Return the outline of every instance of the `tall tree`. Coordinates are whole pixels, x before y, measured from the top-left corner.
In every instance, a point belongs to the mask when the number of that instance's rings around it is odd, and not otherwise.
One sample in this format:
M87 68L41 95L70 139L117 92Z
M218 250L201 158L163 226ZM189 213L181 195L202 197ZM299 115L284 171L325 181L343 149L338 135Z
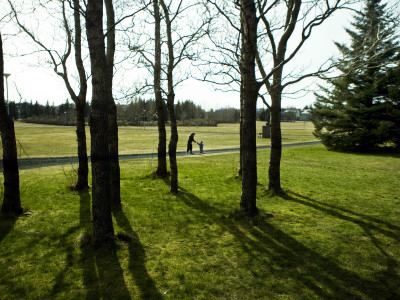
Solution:
M163 8L167 34L168 56L167 81L168 88L167 97L167 106L169 114L170 123L171 129L171 134L168 148L169 152L168 151L170 162L170 191L173 193L178 193L178 171L176 155L176 151L178 140L178 135L176 118L174 108L175 95L174 88L174 83L173 74L175 61L174 52L174 43L172 39L172 21L170 17L169 9L165 4L164 0L160 0L160 3Z
M62 78L69 94L75 104L76 116L76 130L78 145L77 149L79 162L78 171L78 179L75 188L81 190L88 188L88 163L85 124L85 110L87 90L87 79L82 57L82 31L79 0L74 0L72 4L74 21L74 31L70 28L66 11L66 0L60 1L61 6L61 10L60 14L62 18L63 27L65 34L65 51L62 53L45 45L34 32L24 25L20 18L20 16L11 0L8 0L11 9L17 23L21 30L27 34L37 46L47 53L49 57L55 73ZM68 67L68 60L72 52L72 47L74 47L75 55L75 63L79 78L79 89L78 93L75 92L71 83ZM75 39L71 38L73 32L75 32Z
M313 33L315 28L321 25L336 11L347 7L353 0L303 1L304 0L275 1L270 4L272 5L267 5L267 1L257 0L257 6L263 26L262 32L269 46L262 42L258 45L258 53L256 57L257 64L261 75L260 83L265 87L271 100L269 109L271 113L270 117L271 131L271 147L269 168L268 175L268 189L277 192L281 191L280 168L282 149L282 138L280 122L281 118L281 109L282 95L284 90L289 87L300 82L306 78L318 76L330 70L333 65L322 66L318 69L309 73L305 72L298 74L293 74L284 70L285 66L295 58ZM280 11L283 17L278 20L276 18L277 11ZM296 28L299 23L302 27Z
M399 99L392 93L399 84L395 69L399 64L399 52L400 48L396 29L399 18L392 16L390 8L380 0L367 0L361 15L356 15L352 24L353 29L346 29L352 41L349 47L339 43L335 43L342 55L338 60L339 77L327 80L331 87L323 89L325 94L317 95L316 102L311 110L311 117L315 127L315 134L329 149L367 151L381 144L398 140L399 136L398 127L399 123L396 119L400 112Z
M398 57L398 64L396 68L388 71L387 76L386 84L388 91L388 97L389 101L387 103L387 113L386 117L388 122L386 123L389 127L386 133L388 137L388 141L394 144L398 152L400 149L400 62L400 51Z
M211 44L221 55L222 60L219 68L206 74L205 79L210 74L225 77L224 84L240 83L241 124L240 129L241 142L240 165L242 176L242 189L241 208L249 217L253 217L257 212L256 203L257 166L255 140L256 100L258 96L263 96L260 90L265 86L271 101L271 105L266 103L271 113L271 148L269 172L269 189L277 192L281 191L280 176L280 167L282 147L282 138L280 124L281 103L283 90L289 86L297 83L306 78L319 75L331 68L321 68L314 72L296 75L284 72L284 68L299 52L311 35L314 28L322 24L332 13L348 4L348 1L337 0L327 1L304 1L300 0L278 1L255 0L228 2L221 0L208 0L224 18L230 29L234 29L236 33L236 39L231 39L229 44L225 43L225 39L219 39L220 31L214 36L210 35ZM237 16L229 2L240 11L240 25L238 25ZM256 61L259 74L258 80L253 74L256 70L255 63ZM301 23L303 27L295 31L297 23ZM295 32L300 33L300 38L296 37ZM212 63L214 69L218 61ZM240 81L236 75L240 73ZM258 24L261 20L262 26Z
M111 211L110 168L110 164L108 124L109 123L108 112L110 102L107 77L108 72L103 29L103 0L88 0L86 14L86 25L91 64L92 82L92 108L90 118L91 148L92 174L92 205L93 227L93 237L95 243L103 243L113 238L114 232Z
M0 33L0 74L1 78L0 91L0 127L3 150L3 165L4 187L4 197L0 212L6 214L14 214L18 215L22 213L22 210L20 198L19 181L19 171L17 157L16 139L15 138L14 123L8 114L4 94L4 66L3 53L2 38Z
M78 96L70 88L69 91L72 98L75 103L76 111L76 130L78 145L78 157L79 161L78 174L78 180L76 186L78 190L88 189L88 163L86 139L85 120L85 113L87 89L87 80L82 57L82 31L80 11L79 0L74 0L73 4L74 10L75 40L74 44L75 54L75 61L79 76L80 88ZM68 82L67 77L64 81ZM66 76L66 72L64 72L64 77Z
M154 19L154 30L151 34L146 30L148 22L148 15L143 19L141 23L144 27L140 32L134 32L135 42L129 46L133 53L139 54L138 65L143 67L152 75L153 79L151 84L146 82L136 89L135 94L154 93L157 106L157 120L159 133L158 152L158 164L156 173L162 177L167 174L166 155L166 134L165 123L172 110L168 110L168 116L165 114L169 107L175 111L172 107L171 100L175 101L174 88L189 77L189 63L182 68L182 62L186 60L194 60L196 56L196 51L193 46L205 33L204 29L207 25L207 21L202 19L200 14L196 11L201 5L200 1L190 0L185 1L179 0L175 0L163 1L157 0L152 2L154 9L146 9L147 13ZM171 141L168 146L170 157L171 155L170 150L176 141ZM174 121L170 117L171 129ZM174 133L171 133L171 137L177 138ZM170 178L178 178L174 174ZM165 108L165 100L166 104L167 110Z
M186 77L176 80L174 73L182 62L187 59L193 59L194 55L194 50L190 48L203 37L207 31L208 20L200 20L194 28L187 27L183 28L177 25L181 25L180 18L185 14L190 15L189 10L194 9L200 4L196 1L192 2L180 0L171 0L168 4L163 0L159 0L163 11L164 22L166 26L167 43L167 70L165 70L167 81L167 88L165 92L167 96L167 106L171 129L171 135L168 147L168 151L170 162L171 181L170 190L173 194L178 192L178 172L176 155L176 151L178 140L178 135L175 111L175 87L181 82L186 79Z
M157 113L157 120L159 136L158 149L158 164L156 172L158 176L163 177L167 175L166 148L166 133L164 111L164 102L162 98L161 83L161 70L162 66L161 61L161 17L159 5L159 0L154 0L154 16L155 24L154 43L155 47L154 58L154 91L156 103Z
M241 77L240 86L241 119L240 126L240 155L242 179L242 191L240 205L241 210L249 217L253 217L257 214L258 210L256 206L257 171L256 148L256 104L258 96L259 86L256 77L255 57L257 52L257 28L259 19L257 18L255 0L240 0L241 44L241 59L239 64Z
M158 131L158 146L157 150L158 162L156 172L158 176L163 177L167 176L167 161L166 157L167 153L166 148L166 103L162 96L163 91L162 86L162 75L163 71L162 60L162 45L165 41L162 40L161 25L162 17L160 11L160 5L159 0L155 0L147 3L152 4L152 9L146 5L141 5L145 14L139 14L140 20L134 21L143 26L140 31L128 29L124 31L127 35L128 47L137 59L137 63L135 67L144 67L148 73L152 76L152 80L135 87L132 95L138 95L153 94L156 102L156 111ZM149 16L155 21L150 23L155 27L151 28L149 21L148 23Z
M111 172L110 176L111 192L111 201L113 208L117 209L121 208L120 185L120 169L119 164L118 141L117 107L114 100L112 91L113 83L114 60L115 50L115 15L112 0L104 0L106 10L107 28L106 39L107 37L107 49L106 53L107 71L106 75L107 85L106 84L108 95L109 104L108 113L108 119L109 148L111 160Z

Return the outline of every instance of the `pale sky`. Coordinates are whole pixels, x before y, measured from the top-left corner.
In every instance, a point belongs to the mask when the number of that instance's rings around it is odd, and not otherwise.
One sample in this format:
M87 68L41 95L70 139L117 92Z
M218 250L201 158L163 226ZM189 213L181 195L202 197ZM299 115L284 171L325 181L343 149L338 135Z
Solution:
M34 54L28 56L20 57L17 55L24 52L24 45L14 42L12 37L8 37L5 28L2 29L5 58L4 56L5 63L4 72L12 74L8 79L8 84L9 100L19 102L21 97L17 94L17 89L22 97L22 101L37 101L43 105L48 101L57 105L63 103L69 96L66 90L63 80L55 74L51 67L38 67L44 63ZM351 12L347 11L341 11L332 16L326 23L317 28L308 42L295 62L300 67L316 67L331 56L337 53L334 41L344 42L349 41L344 28L349 26L350 21L352 21ZM193 80L189 80L181 84L181 85L176 91L176 101L190 99L196 104L201 106L205 109L215 109L227 107L239 108L239 94L235 92L223 92L215 91L212 85ZM293 106L301 108L314 102L314 97L311 92L304 95L296 96L296 99L291 99L284 97L282 104L283 107ZM301 85L307 85L312 81L299 84ZM263 107L260 100L257 107ZM118 91L118 85L113 88Z

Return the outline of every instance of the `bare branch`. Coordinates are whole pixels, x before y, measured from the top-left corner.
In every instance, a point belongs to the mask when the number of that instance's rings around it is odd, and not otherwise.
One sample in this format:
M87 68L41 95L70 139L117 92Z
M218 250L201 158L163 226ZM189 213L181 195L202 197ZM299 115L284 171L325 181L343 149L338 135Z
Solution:
M322 75L330 71L335 68L335 66L334 64L330 64L330 65L324 68L322 65L317 71L311 73L305 74L295 79L296 80L289 81L282 85L282 87L283 89L290 85L292 85L301 81L307 78L314 77L322 78L321 77Z
M226 13L223 9L221 9L217 3L210 0L207 0L207 2L213 5L223 17L227 20L231 27L235 29L236 31L241 32L241 29L234 25L231 19Z
M267 102L264 96L265 95L259 94L259 96L262 100L264 104L264 106L265 104L270 111L271 109L271 107Z
M298 20L299 14L299 10L301 3L297 3L301 0L294 0L297 2L292 6L288 5L288 12L285 24L285 31L279 41L278 51L275 54L274 46L272 47L274 60L274 66L269 73L264 75L261 83L265 84L276 72L281 73L282 68L295 57L310 36L314 28L321 25L326 20L336 11L340 9L348 9L346 5L341 5L342 0L336 0L334 5L330 5L328 1L325 1L326 5L325 10L320 14L318 14L304 25L301 34L301 38L294 50L285 59L286 46L293 33L294 28ZM264 22L272 45L273 45L274 38L269 27L269 23ZM315 2L311 7L306 10L305 15L301 19L305 19L305 16L311 12L312 8L317 4ZM266 16L262 16L263 21Z
M28 30L20 21L16 10L10 0L8 0L8 2L12 11L14 17L19 27L38 45L45 51L48 53L54 66L54 70L57 75L58 73L58 67L59 67L61 63L57 63L53 53L53 52L57 52L48 48L35 37L33 33Z
M110 32L112 30L114 30L114 28L125 20L129 18L131 18L136 15L140 12L146 10L152 3L152 1L150 1L143 7L142 7L139 9L130 14L123 17L117 21L112 25L109 26L105 35L106 37Z

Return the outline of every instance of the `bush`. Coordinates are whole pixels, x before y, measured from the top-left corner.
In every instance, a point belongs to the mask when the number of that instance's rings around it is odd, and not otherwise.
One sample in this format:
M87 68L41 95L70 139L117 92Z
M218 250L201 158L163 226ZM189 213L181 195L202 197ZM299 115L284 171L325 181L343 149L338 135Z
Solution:
M202 119L198 118L194 118L192 119L188 119L180 121L180 120L177 121L177 125L180 126L217 126L217 122L216 120Z
M28 123L29 123L43 124L52 125L74 126L76 124L75 120L67 120L63 117L57 117L39 116L31 116L21 120L22 121Z

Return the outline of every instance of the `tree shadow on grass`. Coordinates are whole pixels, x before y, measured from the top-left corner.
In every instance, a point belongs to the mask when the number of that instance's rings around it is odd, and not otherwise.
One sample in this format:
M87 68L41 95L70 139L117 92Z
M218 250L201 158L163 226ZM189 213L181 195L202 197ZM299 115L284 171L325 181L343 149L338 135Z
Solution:
M367 156L365 157L372 156L387 157L396 158L400 158L400 154L398 150L393 147L382 147L374 149L363 152L361 151L351 152L353 151L336 151L342 153L353 154L361 156Z
M98 272L98 279L94 286L98 286L100 289L93 294L87 294L87 299L131 299L131 296L125 282L122 269L117 256L116 245L112 245L94 249L90 258L89 256L89 261L91 267L88 271L94 271L93 267L97 268ZM92 261L96 264L91 266ZM92 278L86 278L90 280Z
M7 236L14 226L19 216L15 215L4 215L0 214L0 242Z
M90 243L90 237L88 241L82 241L81 256L79 261L83 270L83 282L86 289L86 299L132 299L125 282L122 269L117 256L117 247L113 244L95 248ZM91 230L91 202L89 193L85 191L80 193L80 224L86 231L86 235L89 236L88 231Z
M300 194L290 191L289 193L281 195L283 199L305 205L317 210L319 210L334 217L356 224L363 228L366 228L370 230L374 230L386 236L394 239L400 243L400 227L379 219L343 208L315 200L309 197L300 195ZM383 228L379 227L383 225Z
M79 216L79 224L75 226L69 228L64 234L59 237L61 245L64 245L65 250L66 254L65 266L57 275L51 292L51 296L55 296L62 291L68 287L65 282L65 276L69 270L73 267L76 259L75 255L75 249L76 247L72 244L64 241L69 237L82 230L89 231L91 223L90 208L90 195L87 190L79 192L80 205ZM95 278L94 274L87 275L88 268L83 268L84 278L84 282L87 277L91 277ZM79 243L83 241L77 241ZM98 291L98 288L94 289ZM84 252L85 250L81 251Z
M87 190L79 193L80 199L79 224L85 231L78 242L81 243L81 255L79 261L83 271L83 283L85 287L86 291L86 299L99 299L102 294L100 290L100 285L96 269L96 260L89 246L90 240L89 232L91 231L91 200L89 192ZM87 237L87 241L83 240Z
M88 191L79 192L80 201L79 225L70 228L60 239L64 239L81 230L80 236L74 241L78 244L73 246L70 242L65 244L66 258L65 266L56 277L52 292L53 296L69 288L64 281L65 275L72 266L73 268L76 260L82 270L83 278L83 284L85 288L85 293L84 297L87 299L131 299L130 295L123 276L123 271L120 265L117 255L117 246L113 244L95 248L91 243L91 232L92 228L91 217L91 199ZM76 247L80 245L80 257L76 257Z
M270 224L267 217L260 215L251 221L246 221L240 213L224 218L224 212L186 191L177 195L177 198L193 210L209 217L217 225L234 235L237 241L248 256L246 262L249 269L255 268L261 273L256 277L269 276L294 281L300 297L302 297L302 289L311 291L316 296L326 299L332 298L337 299L361 298L380 299L396 299L400 297L399 288L394 284L399 282L398 277L393 270L388 269L386 274L377 277L372 280L362 277L355 272L338 265L338 263L309 248L281 230ZM337 212L325 211L339 218L348 218ZM283 292L284 287L271 286L270 289ZM380 228L380 232L384 232L394 237L393 233ZM268 257L268 264L261 257ZM296 198L290 201L303 201ZM367 228L377 229L372 226ZM361 224L366 225L362 220Z
M126 216L122 210L115 210L113 214L117 223L120 228L122 228L125 234L124 237L127 239L129 251L129 269L133 276L137 285L141 292L141 299L162 299L162 295L158 290L153 280L148 273L145 264L145 251L136 232L132 228Z
M379 239L375 235L376 232L394 240L395 243L400 241L400 227L374 217L366 215L319 201L306 196L303 196L297 193L291 192L288 194L283 195L283 199L305 205L314 209L319 210L327 214L342 220L352 223L361 227L369 238L371 242L386 260L386 269L376 276L380 278L380 282L385 282L386 288L394 292L399 289L398 283L400 282L400 277L396 269L400 263L391 255L387 252ZM400 298L400 293L397 292L396 296Z

